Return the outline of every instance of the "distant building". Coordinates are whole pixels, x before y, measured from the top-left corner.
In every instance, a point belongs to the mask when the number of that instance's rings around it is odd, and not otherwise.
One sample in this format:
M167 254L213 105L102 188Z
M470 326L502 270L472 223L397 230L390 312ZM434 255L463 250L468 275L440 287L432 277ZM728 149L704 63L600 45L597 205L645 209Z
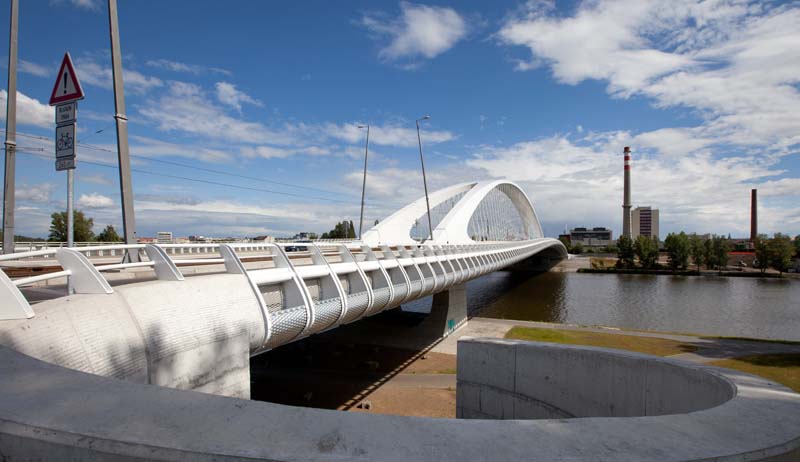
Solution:
M573 245L581 243L580 244L586 247L605 247L614 244L613 239L612 230L602 227L595 227L591 228L581 227L577 227L570 230L569 237L569 242Z
M162 231L157 233L156 239L158 244L169 244L173 243L173 237L172 232L168 232Z
M293 239L298 240L307 240L311 239L311 232L301 232L296 234L293 238Z
M137 237L137 240L136 238L138 244L153 244L157 243L157 239L153 237Z
M632 239L636 239L640 235L642 235L659 239L659 210L647 206L645 207L637 207L632 212Z

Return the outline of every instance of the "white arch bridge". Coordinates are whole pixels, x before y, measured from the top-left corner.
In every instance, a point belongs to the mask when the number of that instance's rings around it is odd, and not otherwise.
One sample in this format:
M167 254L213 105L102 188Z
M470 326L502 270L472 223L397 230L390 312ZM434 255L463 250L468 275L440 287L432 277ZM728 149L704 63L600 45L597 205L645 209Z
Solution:
M467 281L500 269L548 267L567 256L565 247L555 239L545 238L529 197L515 184L507 181L462 183L430 194L433 239L421 242L414 237L429 235L424 197L393 214L363 235L363 241L280 244L229 243L223 244L122 245L47 249L0 256L4 268L56 260L60 268L43 274L13 278L0 271L0 342L37 358L96 374L181 388L203 388L204 384L185 378L203 375L219 394L249 395L249 387L230 389L230 381L215 380L214 365L196 365L197 358L230 353L242 365L241 350L253 355L367 317L416 299L456 288ZM31 304L54 289L42 288L42 284L64 282L66 277L71 278L75 293ZM125 251L142 252L142 262L117 263ZM455 321L447 329L451 330L467 319L465 300Z

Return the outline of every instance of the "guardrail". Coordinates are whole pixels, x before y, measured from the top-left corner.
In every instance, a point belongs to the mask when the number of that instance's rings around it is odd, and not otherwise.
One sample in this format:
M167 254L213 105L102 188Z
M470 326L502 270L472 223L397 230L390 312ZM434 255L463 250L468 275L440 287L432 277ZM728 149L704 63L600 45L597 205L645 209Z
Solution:
M269 349L397 306L408 301L443 291L455 285L521 261L548 247L564 248L555 239L538 239L529 241L486 243L463 245L383 245L373 248L356 241L337 242L179 244L123 244L47 249L0 256L0 264L16 261L26 262L33 258L54 258L60 266L51 272L13 279L0 271L0 319L19 319L32 317L36 314L19 288L69 277L76 294L110 294L114 292L107 276L109 272L151 269L157 280L182 281L189 274L181 268L217 265L204 270L240 274L245 276L262 312L266 331L262 349ZM100 260L92 261L89 257L120 256L131 252L140 254L140 261L109 262Z

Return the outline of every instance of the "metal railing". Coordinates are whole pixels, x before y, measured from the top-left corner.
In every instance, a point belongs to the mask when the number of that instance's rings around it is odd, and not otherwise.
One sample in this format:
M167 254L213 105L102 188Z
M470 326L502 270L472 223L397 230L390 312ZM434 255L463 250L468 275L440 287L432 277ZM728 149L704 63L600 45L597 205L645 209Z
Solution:
M188 274L186 268L206 266L208 272L241 274L246 277L263 313L266 333L263 348L267 349L392 308L411 300L446 290L455 285L524 260L546 248L562 245L553 238L501 243L479 243L467 245L383 245L374 249L358 241L328 242L170 244L102 245L50 248L0 256L0 266L57 261L58 265L49 265L50 272L14 278L0 271L0 319L30 318L36 314L20 288L70 278L76 294L112 294L114 290L109 283L109 272L148 271L158 280L182 281ZM121 260L128 252L138 252L141 258L135 262ZM118 256L118 261L109 262L104 256ZM265 294L272 294L268 305L265 301Z

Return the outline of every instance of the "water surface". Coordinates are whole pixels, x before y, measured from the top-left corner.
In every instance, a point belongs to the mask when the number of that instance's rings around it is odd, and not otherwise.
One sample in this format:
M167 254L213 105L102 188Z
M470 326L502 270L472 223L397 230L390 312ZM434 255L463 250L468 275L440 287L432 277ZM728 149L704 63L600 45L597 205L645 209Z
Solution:
M800 340L800 281L780 279L599 274L569 273L546 273L530 277L522 274L500 271L467 283L469 315L482 317L590 325L602 325L622 328L778 339ZM431 303L420 300L418 307Z

